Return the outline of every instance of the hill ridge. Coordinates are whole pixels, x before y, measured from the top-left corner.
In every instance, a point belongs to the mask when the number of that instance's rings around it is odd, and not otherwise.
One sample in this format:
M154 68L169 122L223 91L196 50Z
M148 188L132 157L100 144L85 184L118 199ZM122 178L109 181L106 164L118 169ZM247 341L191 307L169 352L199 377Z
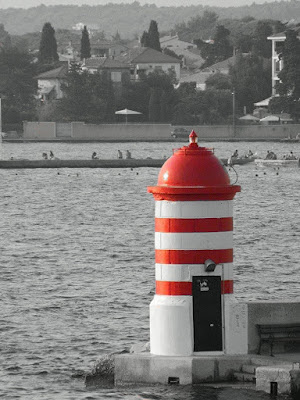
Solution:
M169 32L178 24L188 21L197 15L202 15L205 10L217 13L220 19L238 19L249 16L259 19L271 19L286 22L292 20L300 23L300 1L295 0L258 4L252 3L251 5L235 7L219 7L203 6L159 7L155 5L141 5L137 2L126 4L84 5L56 5L48 6L42 5L26 9L16 8L0 9L0 24L4 25L6 31L13 35L21 35L32 32L40 32L45 22L50 22L55 29L71 29L77 23L81 22L87 25L98 25L100 31L104 31L107 37L113 35L118 31L122 38L129 39L140 35L143 31L148 29L151 20L156 20L160 32Z

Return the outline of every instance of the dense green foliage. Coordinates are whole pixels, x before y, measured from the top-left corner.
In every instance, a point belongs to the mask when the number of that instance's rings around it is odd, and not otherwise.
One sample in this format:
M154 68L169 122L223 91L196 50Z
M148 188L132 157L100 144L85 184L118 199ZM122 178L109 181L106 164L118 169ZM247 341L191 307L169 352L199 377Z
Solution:
M258 56L270 59L272 50L272 44L268 37L275 33L281 32L285 30L285 26L278 21L266 20L262 20L258 21L251 18L247 18L243 20L223 20L221 25L217 17L213 19L211 15L211 19L214 21L210 28L211 29L210 36L211 40L207 42L201 39L194 39L194 42L201 51L201 55L205 60L203 67L209 66L217 62L222 61L228 58L235 52L246 53L253 53ZM194 34L192 28L189 28L190 23L193 28L193 20L186 25L193 36ZM184 33L178 34L184 36ZM201 20L203 24L203 18Z
M220 19L219 23L231 30L228 26L224 24L222 20L239 20L249 16L258 20L271 18L275 20L287 21L300 19L300 12L299 1L276 1L272 3L256 4L254 1L251 5L239 7L222 7L222 1L219 7L196 6L168 7L158 7L152 4L141 5L137 2L118 4L109 3L105 5L91 6L83 5L79 7L74 5L46 6L42 5L37 7L26 9L17 9L9 8L0 10L0 23L3 23L10 34L21 35L30 32L39 32L45 21L51 21L56 31L60 29L71 29L78 21L82 21L89 26L96 25L104 31L108 37L115 34L117 27L122 38L132 39L136 35L140 36L151 19L157 21L160 32L182 32L177 29L177 25L184 23L197 16L203 16L206 11L217 13ZM192 38L205 39L210 37L201 33Z
M52 64L58 61L59 57L57 51L57 44L55 36L55 31L51 24L48 22L44 24L42 31L41 39L39 49L39 54L38 58L40 64Z
M283 68L278 75L279 80L276 87L278 93L280 97L273 100L270 105L274 111L278 112L282 111L290 113L295 119L300 120L300 41L297 37L299 30L290 30L292 29L286 31L286 39L282 48Z
M235 65L231 67L229 75L231 79L232 87L235 91L237 108L238 113L242 114L245 106L248 113L253 111L254 103L271 96L271 62L265 63L263 58L254 54L250 54L246 56L240 54L237 58Z
M228 123L229 118L231 118L232 110L232 98L231 91L227 90L221 90L209 89L205 91L196 91L195 85L188 83L180 86L176 93L177 101L174 107L172 123L177 124L209 124Z
M7 31L5 29L3 24L0 24L0 39L1 47L5 49L10 48L11 46L11 38Z
M65 95L63 99L58 102L54 113L59 120L77 120L96 123L105 122L112 122L118 119L114 112L118 109L128 108L138 111L142 113L138 120L157 122L169 122L172 118L173 103L175 98L175 90L172 83L172 76L161 72L154 72L148 75L141 75L141 81L134 83L127 79L124 79L122 87L122 93L116 96L113 85L108 74L103 72L95 74L81 73L79 66L77 64L73 64L68 74L66 82L63 88Z
M151 20L150 25L148 31L144 31L142 36L141 39L141 45L144 47L148 47L161 52L160 42L158 29L157 22L153 20Z
M190 19L185 22L180 23L175 25L174 29L174 33L175 33L184 40L191 42L194 40L200 40L200 41L211 38L215 31L218 21L219 17L216 13L211 11L205 10L202 15L201 13L193 15Z
M0 49L0 93L2 100L2 113L3 125L12 124L19 124L24 120L30 120L35 118L35 100L34 96L36 92L37 88L36 80L33 78L36 72L35 66L32 62L32 57L26 52L22 52L15 48Z
M91 49L89 37L89 34L86 26L84 26L84 28L82 32L81 43L80 56L81 60L92 57L91 56Z
M222 25L217 25L215 34L213 38L212 42L205 42L201 40L194 40L200 50L202 57L205 61L202 66L204 68L227 59L232 56L233 50L232 46L229 40L230 31Z
M86 71L82 73L78 64L72 63L66 81L62 88L64 92L64 97L57 106L56 112L57 112L61 120L72 121L76 120L96 123L114 121L114 112L115 108L114 93L110 77L104 73L90 74Z

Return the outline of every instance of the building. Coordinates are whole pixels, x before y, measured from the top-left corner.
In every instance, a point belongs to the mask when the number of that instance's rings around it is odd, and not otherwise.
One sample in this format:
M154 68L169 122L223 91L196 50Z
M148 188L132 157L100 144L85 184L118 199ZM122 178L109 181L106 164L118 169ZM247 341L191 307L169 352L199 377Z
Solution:
M160 44L162 49L168 49L172 51L181 58L184 67L191 69L195 69L201 67L204 61L200 54L200 51L195 44L188 42L180 40L177 35L173 36L165 36L160 39Z
M114 83L122 83L122 78L125 74L130 78L130 66L120 61L114 59L102 57L93 57L95 58L90 58L83 61L82 68L83 71L87 71L90 73L94 73L103 71L107 71L110 75L111 81Z
M283 68L282 49L283 51L284 41L286 40L286 36L285 32L280 32L266 38L272 41L272 96L276 96L276 83L278 82L279 78L278 79L278 74ZM297 36L300 41L300 26L296 26L298 27L294 28L297 32Z
M61 99L63 97L63 93L61 89L61 86L65 79L67 74L68 68L68 64L64 63L63 65L57 68L47 71L36 76L38 83L38 94L37 92L38 97L42 103L51 100Z
M156 71L162 71L166 73L173 71L175 74L177 80L179 81L180 77L180 65L181 63L179 59L169 56L151 48L145 47L137 47L122 53L116 59L130 66L131 80L139 80L139 74L142 73L148 74L148 73Z
M199 71L181 77L179 84L189 82L195 82L197 90L206 90L206 80L214 74L219 73L226 75L230 74L229 73L230 66L236 64L236 55L220 62L214 64L202 70L197 70Z

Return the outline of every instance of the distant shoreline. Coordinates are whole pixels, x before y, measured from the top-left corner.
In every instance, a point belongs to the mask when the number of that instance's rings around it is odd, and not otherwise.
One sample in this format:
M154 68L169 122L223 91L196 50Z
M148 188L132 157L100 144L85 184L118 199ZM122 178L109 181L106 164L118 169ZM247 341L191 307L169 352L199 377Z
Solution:
M2 141L4 143L109 143L113 144L118 143L137 143L141 142L147 143L151 143L155 142L160 143L164 142L167 143L186 143L188 140L188 138L164 139L166 138L160 140L154 139L155 140L147 139L142 140L132 139L108 140L104 139L41 139L7 139L3 138ZM289 144L300 143L292 140L290 142L287 140L276 138L231 138L203 138L199 137L198 141L205 142L270 142L291 143Z

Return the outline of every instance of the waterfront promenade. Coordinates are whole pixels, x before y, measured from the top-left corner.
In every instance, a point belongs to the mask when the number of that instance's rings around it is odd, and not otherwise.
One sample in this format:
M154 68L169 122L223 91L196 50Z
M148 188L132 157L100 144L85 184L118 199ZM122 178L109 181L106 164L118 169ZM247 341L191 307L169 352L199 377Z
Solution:
M23 123L23 134L19 139L15 138L11 140L30 141L59 141L82 142L87 141L110 142L131 142L135 141L162 142L186 141L188 137L173 137L172 133L174 126L167 124L93 124L86 124L82 122L61 123L51 122L26 122ZM199 142L204 141L279 141L288 137L295 138L300 131L300 124L280 124L278 125L238 125L233 129L232 125L198 126L183 126L188 132L195 131L199 138ZM6 140L10 140L8 134Z

